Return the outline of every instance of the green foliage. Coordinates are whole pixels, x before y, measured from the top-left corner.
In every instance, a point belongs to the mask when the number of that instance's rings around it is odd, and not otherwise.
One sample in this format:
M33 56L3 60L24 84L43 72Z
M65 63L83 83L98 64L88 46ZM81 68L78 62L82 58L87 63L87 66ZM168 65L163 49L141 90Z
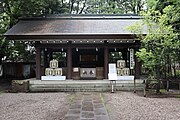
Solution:
M1 39L0 43L0 47L3 47L3 45L5 42L5 40L3 36L3 32L4 34L5 32L8 28L9 23L8 25L9 22L9 18L7 14L5 13L1 13L0 16L0 41ZM1 51L2 53L2 50Z
M32 58L35 58L35 51L34 47L30 47L33 46L32 43L25 42L13 41L9 41L9 43L7 47L8 51L6 51L7 59L7 60L18 61L30 61L35 60Z
M1 64L1 60L5 55L7 60L19 61L23 61L30 60L34 55L34 50L27 50L26 48L30 46L33 48L33 44L22 42L10 41L6 41L3 35L7 30L17 23L19 17L26 17L43 16L49 14L130 14L139 14L139 13L144 7L146 3L142 0L2 0L0 3L0 62Z
M1 11L0 16L0 63L1 65L1 60L4 55L5 55L7 50L6 47L6 46L8 43L5 39L3 35L5 33L9 26L9 20L10 22L8 15L5 13Z
M109 62L114 63L116 63L118 59L119 60L123 60L122 52L110 52L109 57Z
M146 48L142 48L141 50L140 48L140 51L136 53L136 55L142 62L143 60L143 63L144 67L148 69L150 74L153 75L154 75L154 70L156 69L154 69L156 65L156 56L153 56L155 55L151 52L153 51L147 51Z
M88 0L87 3L87 7L84 11L85 13L92 14L139 14L141 10L143 10L146 4L147 3L143 0L111 0L113 1L107 0Z
M148 0L148 4L147 4L149 9L155 9L156 5L158 1L156 0Z
M172 5L164 8L162 14L160 11L154 10L153 9L149 10L145 13L143 13L144 18L144 22L141 24L137 24L133 26L132 25L129 29L137 35L141 41L142 43L142 47L139 52L135 53L139 59L139 60L143 62L144 67L148 68L151 75L153 74L158 77L158 75L161 75L161 78L164 74L166 77L166 71L172 71L168 69L171 68L172 65L180 62L178 55L179 55L180 46L180 42L178 36L179 36L179 32L174 28L174 24L172 24L180 18L178 17L180 12L176 13L176 12L178 8L177 7L175 11L174 5ZM142 30L144 26L145 24L147 28L146 32L148 33L146 35L142 35Z

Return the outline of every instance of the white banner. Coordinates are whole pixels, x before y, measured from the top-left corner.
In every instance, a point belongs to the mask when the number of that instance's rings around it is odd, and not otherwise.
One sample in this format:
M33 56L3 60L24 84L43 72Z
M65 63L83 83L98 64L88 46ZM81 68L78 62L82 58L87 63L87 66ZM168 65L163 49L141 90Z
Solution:
M134 63L134 49L130 49L130 69L134 69L135 64Z

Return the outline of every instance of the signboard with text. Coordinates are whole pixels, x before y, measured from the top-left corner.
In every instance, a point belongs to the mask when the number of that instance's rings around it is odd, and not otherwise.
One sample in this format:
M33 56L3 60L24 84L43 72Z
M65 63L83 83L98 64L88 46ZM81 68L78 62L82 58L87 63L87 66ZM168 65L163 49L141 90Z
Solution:
M134 69L135 64L134 63L134 49L130 49L130 69Z
M114 63L110 63L109 66L109 73L117 73L116 66L116 64Z

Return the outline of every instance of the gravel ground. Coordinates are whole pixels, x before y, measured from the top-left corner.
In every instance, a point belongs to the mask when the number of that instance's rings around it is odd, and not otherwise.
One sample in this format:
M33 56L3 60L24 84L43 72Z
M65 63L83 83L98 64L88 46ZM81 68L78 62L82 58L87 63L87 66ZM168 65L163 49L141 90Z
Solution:
M1 93L0 96L0 120L60 120L64 117L68 110L69 105L68 102L68 94L64 93Z
M117 92L112 94L110 93L106 93L104 94L107 101L106 105L109 113L110 119L111 120L180 120L180 98L147 98L139 96L136 94L129 92Z
M67 112L69 107L69 99L71 95L68 93L1 93L0 96L0 120L62 120ZM131 92L116 92L112 94L110 93L103 93L105 96L106 104L109 114L110 120L180 120L180 98L145 98Z

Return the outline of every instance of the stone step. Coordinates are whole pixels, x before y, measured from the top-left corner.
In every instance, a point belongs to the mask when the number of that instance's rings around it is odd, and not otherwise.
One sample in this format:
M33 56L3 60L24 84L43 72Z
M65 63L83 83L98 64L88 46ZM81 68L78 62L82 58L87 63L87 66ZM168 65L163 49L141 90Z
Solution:
M111 91L111 88L100 88L90 89L76 88L31 88L31 91L29 92L106 92ZM114 91L133 91L134 89L135 88L129 87L131 88L124 87L122 88L114 88ZM141 91L139 90L143 90L143 88L141 87L137 87L136 90Z
M111 86L110 81L106 80L80 80L74 81L76 80L57 81L47 81L35 80L31 80L33 81L29 81L29 89L31 92L35 92L52 91L56 91L73 92L78 92L85 91L89 92L96 91L109 91L111 90ZM129 81L125 80L127 81L117 81L115 86L114 89L117 90L127 90L129 91L134 90L134 81ZM145 85L141 84L144 82L141 80L137 80L136 83L136 90L143 90L143 86Z
M43 80L45 81L41 80L29 80L30 84L102 84L100 83L105 84L105 83L109 84L111 82L108 80L61 80L63 81L59 80L60 81L54 80L55 81L51 80L45 80L47 81ZM130 83L134 84L134 81L132 80L119 80L115 82L118 83ZM136 83L143 83L143 80L138 79L137 78Z

